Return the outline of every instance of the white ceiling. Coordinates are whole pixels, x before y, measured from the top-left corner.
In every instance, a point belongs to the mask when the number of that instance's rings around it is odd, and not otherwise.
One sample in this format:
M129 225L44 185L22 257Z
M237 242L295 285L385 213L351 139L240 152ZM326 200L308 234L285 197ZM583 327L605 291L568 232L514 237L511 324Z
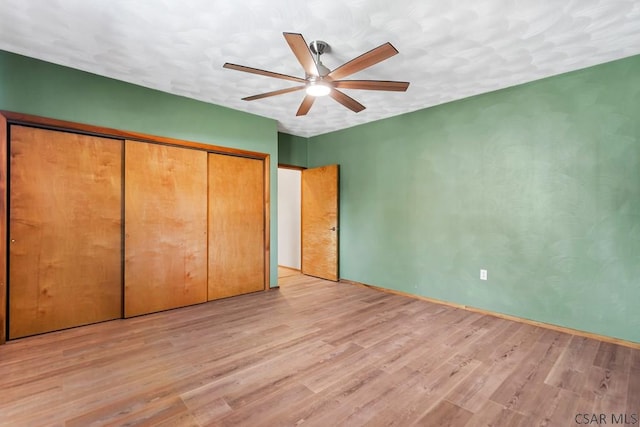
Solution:
M640 53L640 0L237 0L0 0L0 49L13 52L156 89L276 119L280 131L308 137L412 111ZM296 85L291 82L221 68L224 61L304 77L304 73L281 34L286 31L302 33L308 42L318 38L331 44L331 52L323 56L323 63L331 69L389 40L401 53L348 78L411 81L407 93L344 90L368 108L356 114L327 97L318 99L306 117L294 117L304 92L297 92L249 102L240 98Z

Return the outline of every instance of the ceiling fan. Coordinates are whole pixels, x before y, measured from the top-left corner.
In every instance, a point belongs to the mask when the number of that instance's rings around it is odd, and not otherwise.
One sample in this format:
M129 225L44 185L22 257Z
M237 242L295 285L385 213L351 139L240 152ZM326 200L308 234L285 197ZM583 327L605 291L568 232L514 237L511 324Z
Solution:
M344 78L374 65L395 55L399 52L388 42L377 47L343 64L332 71L325 67L320 60L320 56L329 50L329 45L322 41L312 41L309 46L301 34L284 32L283 34L292 51L306 73L303 78L225 62L224 68L301 83L301 85L241 98L246 101L250 101L288 93L305 89L306 94L295 116L302 116L307 114L314 102L315 97L328 95L342 105L357 113L365 109L363 105L338 89L355 89L389 91L406 91L410 82L370 80L343 80Z

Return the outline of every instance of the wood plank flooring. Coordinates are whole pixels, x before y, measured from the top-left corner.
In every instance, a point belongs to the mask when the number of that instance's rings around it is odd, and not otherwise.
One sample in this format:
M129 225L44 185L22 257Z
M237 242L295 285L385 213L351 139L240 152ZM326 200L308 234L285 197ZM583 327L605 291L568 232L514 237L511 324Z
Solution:
M282 279L287 277L294 276L301 274L301 270L283 266L278 266L278 275L279 279Z
M640 351L349 284L329 282L296 274L283 278L279 290L261 292L145 316L109 322L12 341L0 347L0 426L110 426L139 425L162 426L360 426L577 426L586 422L582 415L605 414L609 426L623 414L630 425L640 412Z

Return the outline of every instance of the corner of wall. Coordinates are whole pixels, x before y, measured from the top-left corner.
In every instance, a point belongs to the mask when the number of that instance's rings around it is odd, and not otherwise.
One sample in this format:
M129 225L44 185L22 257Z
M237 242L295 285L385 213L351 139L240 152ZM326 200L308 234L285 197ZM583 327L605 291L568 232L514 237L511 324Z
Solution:
M285 133L278 132L278 158L279 164L283 164L292 166L307 167L308 163L308 143L309 139L305 137L297 136Z

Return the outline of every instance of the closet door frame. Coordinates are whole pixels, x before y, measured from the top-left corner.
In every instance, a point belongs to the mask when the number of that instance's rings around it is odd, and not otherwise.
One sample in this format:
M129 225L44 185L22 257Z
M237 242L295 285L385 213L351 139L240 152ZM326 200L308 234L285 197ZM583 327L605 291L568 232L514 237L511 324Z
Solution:
M9 125L23 125L55 130L60 130L106 137L203 150L209 153L225 154L262 160L264 173L264 291L269 290L270 266L270 154L268 154L171 138L78 123L14 112L0 110L0 344L6 343L7 321L8 285L7 280L8 252L7 244L8 228L8 141Z

